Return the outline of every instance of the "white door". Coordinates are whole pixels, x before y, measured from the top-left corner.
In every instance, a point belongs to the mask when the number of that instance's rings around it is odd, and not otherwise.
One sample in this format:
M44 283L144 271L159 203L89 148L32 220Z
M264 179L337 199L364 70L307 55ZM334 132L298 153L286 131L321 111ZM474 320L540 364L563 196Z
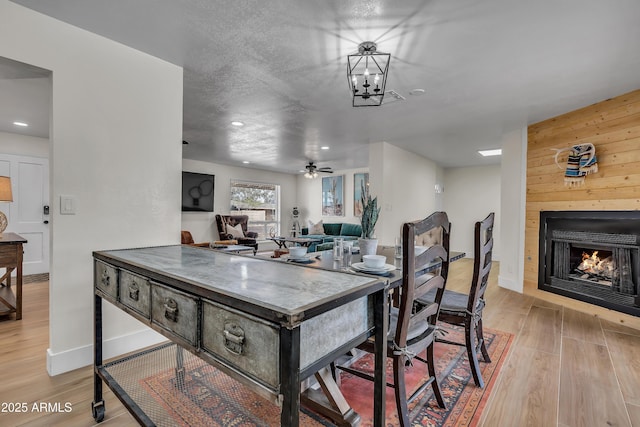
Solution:
M11 177L13 202L0 202L0 209L7 217L9 223L5 232L14 232L25 238L29 242L24 245L23 274L40 274L49 272L49 215L44 213L44 207L49 205L49 170L48 159L44 158L0 154L0 175Z

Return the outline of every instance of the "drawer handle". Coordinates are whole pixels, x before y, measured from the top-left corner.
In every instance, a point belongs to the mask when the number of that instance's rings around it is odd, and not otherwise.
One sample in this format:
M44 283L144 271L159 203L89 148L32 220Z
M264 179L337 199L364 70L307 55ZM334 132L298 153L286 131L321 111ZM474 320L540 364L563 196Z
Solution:
M223 333L224 335L224 347L230 352L236 355L241 355L243 352L245 336L244 330L239 326L228 321L225 325Z
M166 298L164 304L165 313L164 314L165 318L171 321L176 322L177 322L178 315L179 309L178 311L178 306L176 301L170 298Z
M134 301L139 301L139 288L136 282L132 282L129 286L129 298Z
M101 282L104 287L105 285L105 287L110 285L110 277L107 271L103 269L101 277Z

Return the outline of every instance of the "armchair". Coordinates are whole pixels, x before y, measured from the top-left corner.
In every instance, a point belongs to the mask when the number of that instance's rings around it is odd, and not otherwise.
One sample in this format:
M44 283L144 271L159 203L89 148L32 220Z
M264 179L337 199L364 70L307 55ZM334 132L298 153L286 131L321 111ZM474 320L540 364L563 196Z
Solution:
M257 239L258 234L254 232L248 231L248 223L249 217L246 215L222 215L216 214L216 222L220 238L220 240L237 240L239 245L249 246L254 249L254 255L256 254L258 247ZM236 230L230 230L229 227L234 227ZM237 229L239 224L240 226L240 230Z
M208 248L210 246L210 242L195 243L193 238L190 232L185 230L181 230L181 244L185 244L195 246Z

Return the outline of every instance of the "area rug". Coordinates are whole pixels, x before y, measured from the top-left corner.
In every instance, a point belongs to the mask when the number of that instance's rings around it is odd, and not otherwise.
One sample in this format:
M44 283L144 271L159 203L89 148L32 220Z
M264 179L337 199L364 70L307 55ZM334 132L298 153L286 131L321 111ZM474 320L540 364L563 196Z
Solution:
M279 407L257 395L246 387L210 365L194 357L195 361L188 365L183 386L176 387L175 370L167 370L141 380L141 384L157 403L161 405L172 418L171 424L178 426L214 426L227 427L280 426ZM492 364L481 362L482 375L485 381L484 390L476 387L470 372L465 348L439 343L435 344L436 370L447 409L438 408L429 386L422 398L417 399L409 406L412 426L476 426L514 338L512 334L490 329L484 329ZM373 383L342 372L340 388L348 402L361 417L361 427L372 427ZM417 361L407 368L407 390L415 388L426 374L426 369L421 362ZM300 425L304 427L333 426L331 422L303 407L300 417ZM386 426L399 426L392 389L387 387ZM372 355L366 355L355 362L354 367L365 370L373 368ZM448 339L460 339L461 331L449 328ZM391 378L391 364L387 363L387 375Z

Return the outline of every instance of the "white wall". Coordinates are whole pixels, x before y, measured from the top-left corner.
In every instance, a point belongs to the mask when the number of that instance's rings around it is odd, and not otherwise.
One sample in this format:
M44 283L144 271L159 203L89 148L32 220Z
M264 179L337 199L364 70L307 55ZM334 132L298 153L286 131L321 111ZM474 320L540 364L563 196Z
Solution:
M4 154L9 154L34 157L48 158L50 145L48 139L34 137L11 133L0 132L0 152Z
M368 168L361 168L359 169L353 169L337 170L331 175L320 173L318 177L314 179L308 179L301 175L297 176L298 189L297 198L298 206L300 209L300 223L301 227L307 227L309 219L315 223L321 220L325 223L352 223L359 224L361 218L354 216L354 173L368 173ZM345 209L345 216L322 216L322 177L331 176L342 176L343 176L344 187Z
M502 143L501 210L503 212L501 224L502 230L502 240L501 245L504 249L501 260L498 282L500 286L522 293L524 288L523 282L524 278L524 239L526 192L526 164L527 142L527 128L525 124L521 129L505 134Z
M459 168L446 168L444 174L444 207L452 224L450 247L452 251L464 251L470 259L474 256L474 232L475 222L483 219L493 211L496 215L494 225L494 244L493 259L499 261L501 257L501 165Z
M47 366L49 373L56 374L92 363L93 352L93 283L92 250L179 243L182 121L182 69L176 66L4 0L0 0L0 56L34 65L52 71L52 110L50 165L51 207L50 330ZM105 304L104 323L105 357L138 348L158 340L159 336L125 314ZM61 194L76 197L76 215L59 215L59 201Z
M370 172L371 192L373 196L378 196L378 202L381 207L380 219L376 228L376 233L380 244L387 245L393 245L396 237L401 235L401 227L404 222L422 219L440 208L440 203L436 200L435 185L439 180L442 172L435 162L385 142L378 142L370 145L369 168Z
M291 212L293 207L297 205L297 180L296 175L239 167L218 164L185 159L181 162L184 171L211 174L215 175L214 192L214 212L210 213L204 212L182 212L182 230L190 231L196 242L214 241L220 239L215 221L215 214L230 214L230 180L237 180L280 185L281 222L283 234L288 234L292 224ZM259 245L259 250L267 249L272 246L276 248L275 244L265 242Z

